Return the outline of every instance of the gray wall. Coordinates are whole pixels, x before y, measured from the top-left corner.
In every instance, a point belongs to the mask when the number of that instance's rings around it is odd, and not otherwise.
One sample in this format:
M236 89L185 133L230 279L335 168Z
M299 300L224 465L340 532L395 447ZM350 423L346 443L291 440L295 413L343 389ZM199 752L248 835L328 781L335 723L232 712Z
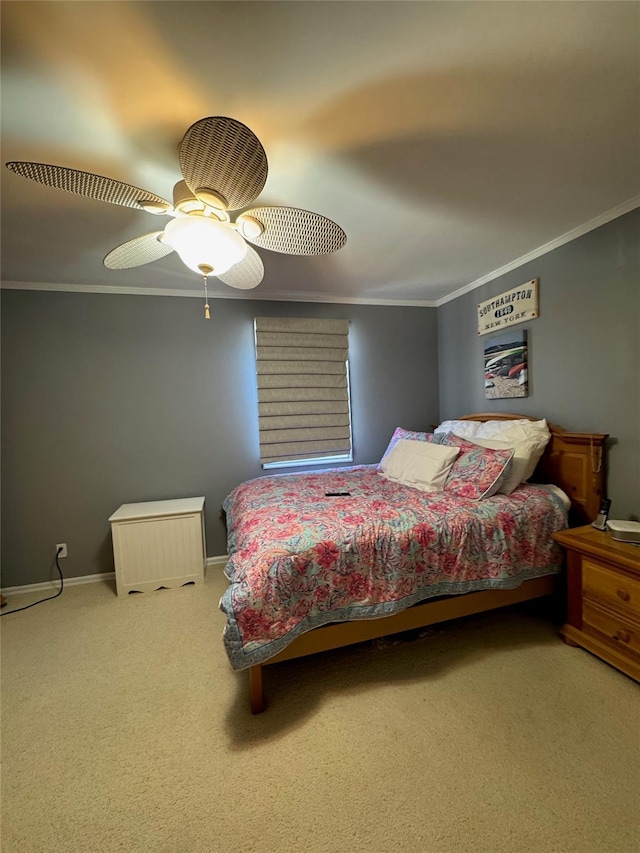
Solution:
M612 518L640 518L640 211L637 209L443 306L438 309L441 420L465 413L485 411L514 411L544 417L569 430L608 433L608 495L612 500ZM515 328L528 330L529 358L529 397L512 400L488 401L484 396L482 352L488 336L478 337L476 305L482 301L534 278L539 278L539 318Z
M205 495L208 555L222 555L227 548L219 508L225 495L242 480L263 474L258 462L257 411L253 354L253 316L339 316L349 319L355 463L377 462L395 426L421 430L441 419L476 411L515 411L545 417L571 430L610 433L608 490L614 518L638 518L640 511L640 258L640 211L634 211L464 296L436 309L223 300L213 300L212 321L203 321L201 302L188 298L2 291L2 586L28 584L56 577L52 560L55 542L67 542L70 556L62 565L69 578L113 570L109 516L121 503ZM477 336L476 303L535 277L540 279L540 318L523 326L529 333L530 397L490 402L484 398L482 354L485 339Z
M438 420L437 326L436 309L224 300L212 300L212 320L204 321L201 301L191 298L158 297L3 290L2 295L2 587L33 583L56 577L52 560L56 542L67 542L70 556L61 564L68 578L113 570L109 515L122 503L201 495L206 497L207 552L212 557L227 552L220 507L224 496L241 481L263 474L258 462L257 410L253 348L253 316L314 316L350 319L350 366L355 464L379 461L395 426L422 430Z

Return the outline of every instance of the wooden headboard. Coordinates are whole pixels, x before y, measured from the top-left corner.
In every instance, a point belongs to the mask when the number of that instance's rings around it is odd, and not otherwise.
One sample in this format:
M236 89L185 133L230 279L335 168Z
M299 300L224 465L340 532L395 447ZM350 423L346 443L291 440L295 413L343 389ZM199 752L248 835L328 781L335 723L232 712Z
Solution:
M571 527L589 523L595 519L601 500L605 495L605 472L604 443L609 436L605 434L583 433L569 432L556 425L548 423L551 434L551 438L538 464L532 480L536 482L554 484L562 488L572 501L569 517ZM479 421L525 419L533 421L538 419L527 415L494 412L466 415L459 419Z

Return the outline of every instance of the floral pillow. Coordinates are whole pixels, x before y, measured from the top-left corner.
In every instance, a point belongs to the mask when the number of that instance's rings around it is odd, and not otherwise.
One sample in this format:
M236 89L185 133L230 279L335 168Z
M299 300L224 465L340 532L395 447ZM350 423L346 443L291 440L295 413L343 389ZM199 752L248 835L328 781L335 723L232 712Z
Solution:
M514 453L513 448L493 449L483 447L450 433L440 436L440 443L460 448L460 453L455 461L446 481L444 489L459 496L477 500L490 497L496 493L509 473Z
M382 470L382 466L393 449L400 440L409 440L433 442L434 440L438 443L443 443L437 441L432 433L409 431L402 428L398 427L394 432L385 452L378 466L378 470Z

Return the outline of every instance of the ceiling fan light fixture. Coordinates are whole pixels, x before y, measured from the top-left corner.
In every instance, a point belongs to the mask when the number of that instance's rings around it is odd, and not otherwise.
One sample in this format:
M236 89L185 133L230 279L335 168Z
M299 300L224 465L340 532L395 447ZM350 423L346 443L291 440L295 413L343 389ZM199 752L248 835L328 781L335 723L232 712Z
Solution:
M178 254L185 265L197 273L202 273L202 267L210 268L213 275L219 276L244 258L248 249L244 240L231 225L210 217L194 214L183 217L177 217L168 223L164 231L164 239Z

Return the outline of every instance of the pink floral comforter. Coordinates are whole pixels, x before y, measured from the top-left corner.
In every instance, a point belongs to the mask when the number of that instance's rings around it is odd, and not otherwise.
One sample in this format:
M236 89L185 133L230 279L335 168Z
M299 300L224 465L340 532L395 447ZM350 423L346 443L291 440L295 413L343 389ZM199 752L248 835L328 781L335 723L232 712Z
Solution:
M227 618L224 641L233 669L242 669L268 660L303 632L332 622L372 618L391 614L428 598L491 588L513 588L528 579L559 571L562 553L550 534L567 526L566 513L559 498L541 486L523 485L509 496L499 495L480 501L457 497L446 492L427 493L389 481L373 466L357 466L326 471L261 477L239 485L223 503L227 517L229 562L225 571L231 583L219 603ZM327 497L326 492L349 492L344 496Z

